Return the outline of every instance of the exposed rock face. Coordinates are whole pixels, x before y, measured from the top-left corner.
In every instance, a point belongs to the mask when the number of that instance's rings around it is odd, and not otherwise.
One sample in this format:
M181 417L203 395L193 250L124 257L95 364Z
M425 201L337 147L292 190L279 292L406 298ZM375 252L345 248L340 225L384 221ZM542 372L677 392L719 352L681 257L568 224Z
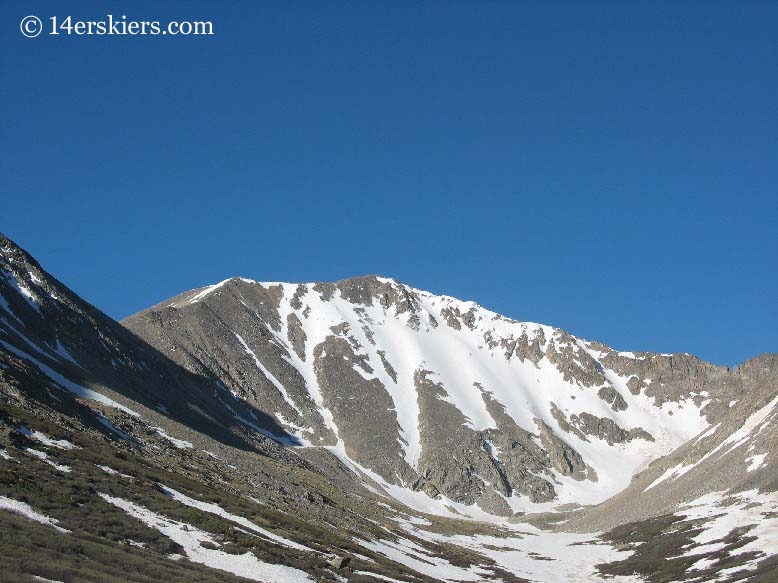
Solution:
M630 441L633 439L644 439L648 441L654 441L653 437L643 429L637 428L629 430L625 430L619 426L616 422L609 418L598 417L586 412L584 412L579 415L571 415L571 423L586 435L590 435L606 441L610 445Z
M602 400L611 405L612 411L622 411L627 409L628 405L620 393L611 386L604 386L598 390L598 395Z
M392 477L395 472L405 476L409 469L404 462L399 441L387 440L387 436L396 436L398 432L397 418L392 410L393 402L377 378L366 379L364 375L370 375L373 371L367 363L356 357L346 338L332 336L326 344L320 344L314 351L316 374L323 398L323 404L331 413L340 437L344 440L347 454L360 464L388 477L390 482L396 482ZM341 366L345 361L351 366Z

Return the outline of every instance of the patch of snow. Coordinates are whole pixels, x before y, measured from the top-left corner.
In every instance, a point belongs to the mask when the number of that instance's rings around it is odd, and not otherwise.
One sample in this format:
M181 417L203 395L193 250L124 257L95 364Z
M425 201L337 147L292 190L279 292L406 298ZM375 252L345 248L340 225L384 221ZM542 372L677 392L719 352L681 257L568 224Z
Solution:
M13 461L17 463L20 463L16 459L9 454L6 449L0 449L0 457L9 461Z
M80 368L82 368L72 355L62 344L58 338L53 349L60 359L61 360L67 361L75 365Z
M126 441L137 442L135 438L128 434L120 430L108 419L102 416L97 416L97 421L99 422L108 429Z
M240 415L234 412L233 417L242 424L283 445L292 446L296 446L300 443L294 439L291 439L287 436L283 436L277 435Z
M58 440L53 439L44 433L36 430L31 430L23 425L17 428L18 432L45 445L58 448L64 450L81 449L66 439Z
M302 411L297 406L291 398L282 383L262 364L257 356L249 347L245 341L240 335L236 333L235 336L241 344L244 350L254 361L256 366L260 371L276 388L281 394L283 398L296 412L302 416Z
M256 525L252 522L242 517L229 513L216 504L203 502L197 500L166 486L159 484L163 492L174 500L187 506L192 507L205 512L216 515L241 525L250 531L276 543L299 551L315 552L311 548L295 542Z
M153 427L156 433L168 441L172 444L179 449L188 449L193 447L193 445L190 441L178 439L171 436L167 434L165 430L159 427Z
M769 556L778 554L778 493L772 492L760 493L757 489L733 494L722 492L714 492L700 497L684 505L676 514L690 520L705 520L705 527L700 534L693 538L695 547L687 549L683 556L695 557L719 551L727 544L722 540L734 530L746 527L751 527L746 536L755 538L746 544L728 551L730 557L752 552L757 553L756 557L747 561L744 565L732 568L732 572L744 569L748 570L756 568L759 562ZM718 576L726 575L725 571L719 571Z
M376 553L382 555L415 571L441 581L452 582L482 581L489 571L475 566L467 569L457 566L410 540L401 537L396 541L387 539L372 541L366 541L358 539L354 539L359 545Z
M39 301L32 291L23 284L15 277L13 273L7 271L3 271L2 274L11 287L15 289L34 310L40 314L40 310Z
M748 472L751 472L765 466L765 459L768 454L764 453L762 454L757 454L745 459L746 461L751 463L747 469Z
M198 302L208 295L224 286L226 284L233 280L238 279L247 283L257 283L252 280L244 278L228 278L216 284L200 288L198 292L185 303L189 304L193 304ZM174 304L170 305L176 307Z
M678 464L668 469L643 490L643 494L644 493L661 483L670 478L675 478L679 477L689 470L684 468L683 464Z
M57 525L59 521L55 519L46 516L38 512L26 503L9 498L4 496L0 496L0 509L20 514L33 521L53 528L60 533L68 533L71 532Z
M10 307L10 306L4 296L0 292L0 307L13 318L21 325L23 326L23 322L17 317Z
M28 360L36 366L58 386L82 398L88 399L122 411L135 417L141 417L138 413L100 393L77 384L69 380L27 353L1 340L0 342L5 348L21 358Z
M359 575L368 576L382 581L386 581L392 583L407 583L406 581L402 581L388 577L388 576L383 575L367 571L362 571L358 570L353 572L355 575Z
M24 448L23 451L43 461L53 467L57 470L62 472L67 473L71 472L71 468L66 465L61 465L49 459L49 455L44 452L31 448Z
M698 436L695 440L695 444L712 435L716 432L720 425L720 423L718 423L707 430Z
M598 575L597 565L626 559L633 551L618 550L598 538L599 533L582 534L546 531L529 524L504 524L494 530L494 534L453 535L437 533L406 521L402 528L416 538L434 545L443 544L459 547L484 556L487 563L493 561L500 567L520 578L539 583L581 583L610 581L624 583L636 583L643 580L636 576L605 577Z
M315 581L305 572L291 567L263 562L250 552L240 555L230 554L217 549L209 549L202 546L202 542L217 544L213 535L182 522L175 521L130 501L99 492L100 497L107 502L119 508L148 526L154 528L184 548L187 558L191 561L256 581L284 583L304 583Z
M104 465L97 465L96 463L96 467L107 474L112 475L117 475L124 478L128 479L132 479L132 476L122 473L108 466Z

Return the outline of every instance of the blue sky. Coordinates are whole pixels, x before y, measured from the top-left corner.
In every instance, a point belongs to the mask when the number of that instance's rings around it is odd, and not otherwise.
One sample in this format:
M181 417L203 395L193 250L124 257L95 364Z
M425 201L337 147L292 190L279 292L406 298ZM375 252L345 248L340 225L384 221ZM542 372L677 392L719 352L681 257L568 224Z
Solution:
M734 364L762 352L778 351L778 40L778 2L576 2L570 3L474 2L28 2L4 1L0 45L0 229L36 256L49 271L113 317L123 317L186 290L239 274L259 280L314 281L378 272L431 291L473 300L512 317L556 325L625 350L684 351L721 364ZM211 20L216 34L208 37L41 36L29 39L21 35L18 21L27 15L97 21L109 14L135 20Z

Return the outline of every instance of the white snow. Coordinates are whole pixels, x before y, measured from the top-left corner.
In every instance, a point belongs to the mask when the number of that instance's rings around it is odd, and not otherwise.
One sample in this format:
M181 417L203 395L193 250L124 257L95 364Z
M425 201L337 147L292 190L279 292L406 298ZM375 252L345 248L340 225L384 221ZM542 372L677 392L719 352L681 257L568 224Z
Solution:
M231 281L238 279L247 283L257 283L252 280L245 278L228 278L216 284L204 287L197 290L191 290L198 292L186 302L189 304L193 304L198 302L208 295L220 288ZM173 307L177 306L174 304L169 304Z
M107 474L112 475L117 475L124 478L128 479L132 479L132 476L122 473L108 466L104 465L97 465L96 463L96 467Z
M233 416L237 421L267 437L279 443L289 446L294 446L299 445L299 443L285 436L277 435L255 423L238 414L233 411Z
M50 526L60 533L68 533L71 532L57 525L58 520L48 517L36 511L26 503L9 498L4 496L0 496L0 509L20 514L31 520L45 525Z
M62 344L58 338L53 349L58 356L62 360L67 361L75 365L80 368L82 368L72 355Z
M698 466L708 459L711 458L723 449L729 447L724 452L719 454L718 458L724 457L758 435L764 428L768 424L775 418L777 413L776 408L778 404L778 395L773 400L749 416L740 428L731 434L716 447L705 454L702 458L690 465L682 467L678 466L674 477L679 477Z
M311 577L303 571L283 565L271 564L259 560L250 552L240 555L229 554L217 549L208 549L202 546L202 542L216 543L213 535L182 522L175 521L130 501L102 493L98 493L105 501L123 510L129 515L139 520L148 526L154 528L184 548L187 558L191 561L256 581L272 583L298 583L314 581Z
M187 301L187 304L191 304L199 302L202 299L209 294L218 289L230 281L230 279L228 278L216 284L201 288L201 290ZM170 304L174 306L176 304Z
M694 546L685 552L684 556L699 556L718 551L726 545L722 540L735 528L752 527L745 536L757 538L743 546L728 551L730 556L740 555L751 552L756 552L757 556L733 570L752 569L767 556L778 554L778 493L772 492L760 493L757 489L733 494L722 492L715 492L704 495L683 506L676 514L686 516L687 520L705 519L704 530L694 538ZM698 568L703 568L706 563L696 564ZM718 576L726 574L722 570Z
M402 527L410 534L431 544L444 544L457 546L482 555L496 562L498 566L521 578L540 583L584 583L605 581L624 582L637 582L642 580L636 577L621 577L609 578L598 576L596 569L597 564L626 559L632 551L617 551L609 545L595 539L595 534L586 535L543 531L530 525L508 525L499 529L501 536L480 534L468 535L440 534L423 529L407 521ZM419 544L400 536L399 540L357 541L361 546L388 557L419 572L444 581L481 581L489 571L475 565L468 570L449 564Z
M688 471L692 467L690 466L684 468L683 464L679 464L667 469L666 469L664 473L644 489L643 492L645 492L663 482L669 478L675 478L679 477Z
M254 361L257 367L261 372L276 388L281 394L283 398L298 414L302 415L302 411L297 406L291 398L283 385L261 362L255 353L250 348L245 341L239 334L235 334L236 337L241 344L244 350Z
M374 541L355 540L360 546L382 555L413 570L438 580L450 582L471 581L481 581L489 572L482 568L474 567L466 569L454 565L430 551L408 539L400 538L396 541L387 539Z
M6 449L0 449L0 457L9 461L13 461L19 464L18 460L10 455Z
M749 466L747 469L748 472L751 472L765 466L766 464L765 460L768 454L764 453L760 454L753 455L745 459L749 462Z
M171 436L163 429L159 427L153 427L154 431L159 435L168 441L172 444L179 449L188 449L193 447L193 445L190 441L178 439Z
M187 506L193 507L204 512L216 515L241 525L248 530L265 538L275 543L294 549L302 551L314 552L314 550L308 547L276 534L268 530L258 526L245 518L229 513L216 504L199 501L188 496L169 487L159 484L162 491L173 499Z
M699 435L695 440L695 444L707 438L714 434L720 426L720 422Z
M135 417L141 417L138 413L98 392L74 383L41 362L27 353L5 342L0 340L0 342L5 348L21 358L28 360L35 365L59 387L72 393L82 398L88 399L122 411Z
M38 299L29 288L19 281L13 273L7 271L3 271L2 274L11 287L15 289L34 310L40 313L40 308Z
M130 435L120 430L108 419L102 416L98 416L97 421L114 433L126 441L138 441Z
M379 574L367 571L355 570L357 571L352 572L356 575L362 575L371 577L382 581L386 581L392 583L407 583L406 581L402 581L395 579Z
M23 325L23 323L16 315L12 310L10 306L4 296L0 292L0 307L13 318L21 325ZM3 319L4 321L8 321L4 318Z
M80 449L79 447L67 440L55 440L44 433L36 430L31 430L23 425L16 429L20 433L45 445L65 450Z
M53 467L57 470L66 473L72 472L70 466L58 464L49 458L48 454L39 450L31 448L24 448L23 451L43 461Z

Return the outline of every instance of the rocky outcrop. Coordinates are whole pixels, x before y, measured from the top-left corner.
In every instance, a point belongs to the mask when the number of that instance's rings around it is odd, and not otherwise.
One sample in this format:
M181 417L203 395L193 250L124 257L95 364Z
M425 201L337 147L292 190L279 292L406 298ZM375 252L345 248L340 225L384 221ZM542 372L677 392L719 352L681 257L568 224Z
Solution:
M625 410L629 407L626 402L619 392L611 386L604 386L598 390L598 396L604 401L610 405L613 411L621 411Z

